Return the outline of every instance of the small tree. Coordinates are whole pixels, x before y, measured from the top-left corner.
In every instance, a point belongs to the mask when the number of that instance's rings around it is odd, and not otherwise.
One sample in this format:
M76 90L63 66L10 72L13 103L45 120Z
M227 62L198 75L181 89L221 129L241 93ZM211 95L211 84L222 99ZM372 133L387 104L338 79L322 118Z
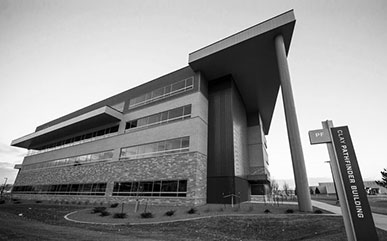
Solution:
M283 189L286 195L288 196L289 194L289 185L285 182L284 181L283 188Z
M387 170L385 167L383 171L381 171L382 176L382 180L380 181L375 181L376 183L377 184L383 187L387 188Z
M271 188L272 194L277 194L279 189L279 185L277 181L273 179L271 181Z

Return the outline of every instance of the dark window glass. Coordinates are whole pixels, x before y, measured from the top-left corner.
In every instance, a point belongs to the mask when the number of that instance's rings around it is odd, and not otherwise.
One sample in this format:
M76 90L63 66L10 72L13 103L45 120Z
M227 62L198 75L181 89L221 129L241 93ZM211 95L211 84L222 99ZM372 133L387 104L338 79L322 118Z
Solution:
M177 181L162 181L162 185L161 192L177 192Z
M92 133L87 133L84 138L86 139L90 139L92 137Z
M110 128L110 133L114 133L118 131L119 130L119 126L117 125Z
M187 190L187 180L179 180L179 190L177 191L182 192L186 192Z
M140 190L142 190L142 192L152 192L153 186L153 182L140 182Z
M114 185L113 192L119 192L120 183L114 182Z
M87 193L91 192L93 184L84 184L83 187L82 191L83 193Z
M137 182L133 182L132 184L132 188L131 192L135 193L136 192L138 191L139 187L139 183Z
M101 136L105 134L105 130L101 130L97 131L97 136Z
M132 184L131 182L123 182L122 184L121 182L120 188L120 192L131 192Z

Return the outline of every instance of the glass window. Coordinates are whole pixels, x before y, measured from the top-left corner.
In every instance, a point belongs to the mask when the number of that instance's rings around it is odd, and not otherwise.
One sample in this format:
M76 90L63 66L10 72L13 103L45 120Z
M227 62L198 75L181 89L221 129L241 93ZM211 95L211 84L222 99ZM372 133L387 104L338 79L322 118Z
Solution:
M178 91L183 89L185 86L185 81L182 81L178 82L172 85L172 92Z
M162 185L161 192L177 192L177 186L178 182L176 181L162 181Z
M157 114L155 115L149 116L148 123L148 124L159 123L161 118L161 114Z
M171 85L169 85L165 87L165 94L169 94L171 91Z
M83 188L81 192L86 193L87 193L91 192L93 184L83 184Z
M140 188L142 191L143 192L152 192L153 190L153 182L140 182Z
M175 139L166 141L166 150L170 150L179 149L180 147L181 142L180 137L179 139Z
M142 118L138 120L136 121L138 121L137 126L140 126L147 125L148 121L148 120L147 116L146 118Z
M134 192L138 192L139 187L139 183L138 182L134 182L133 181L132 186L131 192L136 193Z
M154 143L146 145L144 147L144 153L150 153L157 152L158 148L157 143Z
M192 77L187 79L186 80L186 86L188 87L193 85L193 78Z
M188 115L191 114L191 105L187 105L189 106L185 106L184 109L184 115Z
M165 151L166 147L166 144L164 140L163 142L159 142L158 145L158 152L162 152Z
M182 116L183 114L183 108L181 107L179 108L177 108L169 111L169 117L167 118L172 119L177 118Z
M181 149L182 148L188 148L189 146L189 137L185 137L181 139L182 141Z
M159 89L152 91L152 96L153 100L155 98L161 97L164 93L164 88L159 88Z
M186 192L187 190L187 180L179 180L179 187L178 191L181 192Z

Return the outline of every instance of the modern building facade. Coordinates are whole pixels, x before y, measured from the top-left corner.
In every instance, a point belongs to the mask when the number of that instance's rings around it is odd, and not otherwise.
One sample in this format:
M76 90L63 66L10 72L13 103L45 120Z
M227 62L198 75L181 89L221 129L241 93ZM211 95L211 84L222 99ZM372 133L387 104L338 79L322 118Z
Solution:
M263 195L269 190L270 178L268 156L266 150L267 145L265 137L268 133L280 85L283 87L282 95L290 96L283 82L291 80L286 75L287 65L286 56L289 49L295 22L292 10L189 54L188 66L37 127L35 132L13 141L11 145L31 150L21 164L15 166L19 171L12 194L21 198L97 202L130 202L140 198L146 198L154 203L192 205L208 203L230 203L230 195L237 195L241 201L249 200L251 195ZM296 113L289 108L287 117ZM307 178L300 174L301 183ZM307 180L305 192L309 194ZM286 122L294 128L294 123ZM302 172L303 158L300 162Z

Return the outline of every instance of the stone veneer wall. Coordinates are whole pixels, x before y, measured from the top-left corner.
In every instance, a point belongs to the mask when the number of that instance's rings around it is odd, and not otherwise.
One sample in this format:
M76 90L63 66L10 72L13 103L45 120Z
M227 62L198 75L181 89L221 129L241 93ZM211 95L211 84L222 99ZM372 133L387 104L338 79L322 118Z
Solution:
M98 203L102 202L107 203L121 202L128 203L136 201L136 197L132 197L112 196L114 182L121 181L173 180L180 179L187 179L187 197L146 197L151 204L174 205L201 205L206 203L207 181L207 156L197 152L188 152L133 160L108 162L82 165L80 166L72 166L25 171L21 170L14 185L38 185L55 184L78 183L87 183L106 182L107 186L105 196L69 195L46 195L24 194L13 194L13 197L17 198L39 200L53 200L73 202L84 201L82 202Z

